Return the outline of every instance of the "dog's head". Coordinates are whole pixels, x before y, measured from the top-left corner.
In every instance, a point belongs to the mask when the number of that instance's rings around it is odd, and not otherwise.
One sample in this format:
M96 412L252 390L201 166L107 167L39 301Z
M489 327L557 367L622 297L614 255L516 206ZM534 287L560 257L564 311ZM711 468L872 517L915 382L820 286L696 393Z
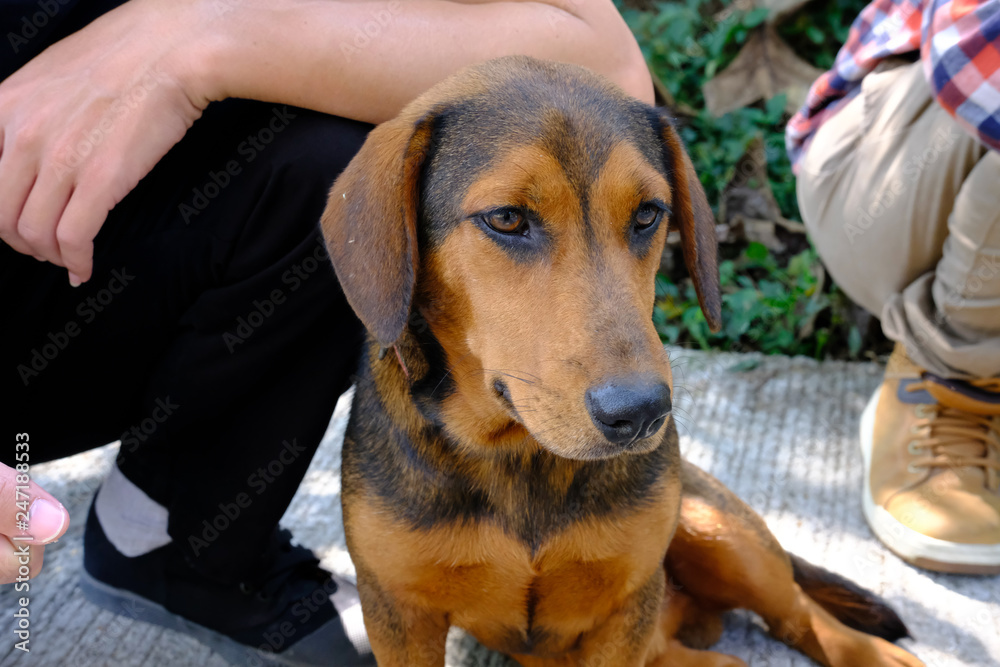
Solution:
M671 378L669 361L651 321L654 299L654 279L668 227L679 229L686 260L708 322L717 329L720 313L714 223L706 198L671 121L585 69L512 56L470 68L428 91L393 120L378 126L333 187L322 224L330 255L347 298L373 337L385 348L397 343L415 319L423 320L444 353L448 375L439 395L442 421L460 443L499 447L535 442L559 456L584 460L649 450L658 445L670 412ZM392 354L381 363L397 364Z

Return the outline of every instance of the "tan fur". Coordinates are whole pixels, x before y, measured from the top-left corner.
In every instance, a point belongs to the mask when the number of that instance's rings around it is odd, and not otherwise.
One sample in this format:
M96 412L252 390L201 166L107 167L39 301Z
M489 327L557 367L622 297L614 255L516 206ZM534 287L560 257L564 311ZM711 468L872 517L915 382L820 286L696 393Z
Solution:
M500 167L486 174L466 195L466 208L469 213L502 204L529 203L552 224L556 253L546 262L523 269L512 265L510 258L469 224L455 231L436 255L425 259L423 289L450 308L422 311L447 354L459 389L445 402L447 429L460 441L493 443L498 446L520 446L530 433L548 450L572 458L589 458L603 440L578 399L588 386L604 376L622 376L638 371L658 375L670 384L670 363L657 334L648 323L654 296L650 276L655 272L659 255L650 252L645 261L637 264L625 245L622 227L637 204L654 196L669 202L672 194L665 180L639 159L634 148L624 145L616 147L593 188L595 204L591 208L599 254L593 257L578 223L582 212L558 163L539 146L520 147L500 160ZM491 375L482 369L500 370L514 375L509 388L523 428L518 428L491 387ZM618 352L614 355L595 353L601 348ZM622 321L623 315L635 313L632 321Z

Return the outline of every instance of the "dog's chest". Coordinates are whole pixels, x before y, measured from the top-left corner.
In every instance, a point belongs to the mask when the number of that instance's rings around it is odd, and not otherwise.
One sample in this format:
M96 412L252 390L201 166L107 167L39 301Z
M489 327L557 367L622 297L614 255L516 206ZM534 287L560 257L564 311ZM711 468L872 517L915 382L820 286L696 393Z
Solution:
M623 601L640 588L661 565L676 519L676 503L662 502L623 516L577 522L534 549L491 522L456 522L424 530L393 531L391 517L373 511L362 522L375 536L381 527L392 533L392 538L379 540L376 568L380 585L404 606L447 613L451 624L466 629L487 647L509 654L558 655L572 650L581 638L622 607ZM370 545L357 544L365 552Z
M577 466L544 453L481 471L466 460L455 461L441 454L445 449L410 439L420 437L419 432L387 432L359 406L357 397L343 452L345 520L352 557L377 580L379 588L403 608L447 616L450 623L468 630L485 645L508 654L558 655L567 652L614 613L661 568L680 505L677 442L671 430L662 447L647 454Z

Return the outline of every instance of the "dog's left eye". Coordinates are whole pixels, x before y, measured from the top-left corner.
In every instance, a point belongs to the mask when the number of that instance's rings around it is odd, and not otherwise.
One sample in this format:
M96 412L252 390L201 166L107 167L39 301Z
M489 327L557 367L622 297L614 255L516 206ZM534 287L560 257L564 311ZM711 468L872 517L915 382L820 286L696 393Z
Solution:
M505 234L514 234L523 232L526 223L524 214L517 210L508 208L504 209L500 209L480 215L482 221L493 230Z
M648 202L641 205L637 210L634 217L635 223L636 230L644 230L652 227L661 219L664 210L652 202Z

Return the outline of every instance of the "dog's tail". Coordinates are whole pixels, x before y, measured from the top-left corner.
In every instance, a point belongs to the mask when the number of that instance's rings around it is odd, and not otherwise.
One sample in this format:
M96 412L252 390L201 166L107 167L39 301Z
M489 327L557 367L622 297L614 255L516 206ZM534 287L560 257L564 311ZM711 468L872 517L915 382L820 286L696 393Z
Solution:
M812 564L793 554L789 553L793 567L794 579L807 595L843 624L856 630L880 637L891 642L910 636L906 627L894 610L878 596L843 577Z

